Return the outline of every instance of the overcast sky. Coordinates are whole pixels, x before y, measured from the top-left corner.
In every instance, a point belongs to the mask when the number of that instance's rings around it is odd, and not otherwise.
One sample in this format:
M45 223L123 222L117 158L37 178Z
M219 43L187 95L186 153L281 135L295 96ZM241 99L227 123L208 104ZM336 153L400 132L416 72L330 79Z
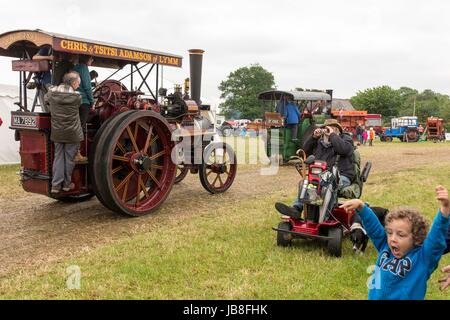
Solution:
M407 86L423 90L427 88L450 95L450 18L450 1L438 0L418 1L372 0L320 1L281 0L275 1L238 0L216 1L208 0L120 1L71 1L23 1L17 2L2 2L0 14L0 33L16 29L41 29L80 37L178 54L184 57L184 68L164 68L165 77L172 82L181 83L189 74L189 62L187 50L191 48L201 48L205 50L203 73L202 96L216 103L220 94L217 86L235 69L257 63L274 74L276 83L279 89L307 88L334 89L336 97L348 98L365 88L387 84L395 88ZM0 58L0 83L15 84L19 76L11 71L10 59Z

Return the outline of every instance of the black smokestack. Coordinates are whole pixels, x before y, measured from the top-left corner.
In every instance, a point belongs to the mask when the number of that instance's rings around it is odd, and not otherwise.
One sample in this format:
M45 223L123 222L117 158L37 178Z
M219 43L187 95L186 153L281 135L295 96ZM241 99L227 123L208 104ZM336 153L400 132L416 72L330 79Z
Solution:
M202 66L202 62L204 50L198 49L189 49L190 57L190 83L191 99L195 101L200 108L201 104L201 99L200 101L201 93L201 84Z

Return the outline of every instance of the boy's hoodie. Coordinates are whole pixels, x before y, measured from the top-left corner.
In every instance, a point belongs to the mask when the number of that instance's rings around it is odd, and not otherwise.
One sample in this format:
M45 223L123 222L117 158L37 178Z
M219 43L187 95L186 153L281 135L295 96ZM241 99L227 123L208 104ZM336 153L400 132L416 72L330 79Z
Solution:
M385 230L372 210L366 204L361 211L357 210L362 220L363 225L379 254L369 291L369 300L420 300L424 299L426 292L428 279L436 268L443 253L446 248L446 235L449 225L449 218L444 217L439 210L429 233L422 245L414 248L410 252L400 259L395 258L389 248Z

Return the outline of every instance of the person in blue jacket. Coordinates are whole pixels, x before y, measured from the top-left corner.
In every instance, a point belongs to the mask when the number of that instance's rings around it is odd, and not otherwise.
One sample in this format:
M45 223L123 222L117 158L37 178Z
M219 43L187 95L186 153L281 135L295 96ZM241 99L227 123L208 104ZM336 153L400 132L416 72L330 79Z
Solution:
M435 190L437 198L441 205L428 236L427 233L428 226L422 215L415 209L402 207L393 210L385 217L385 229L371 209L359 199L354 199L343 203L340 207L348 212L355 209L361 218L364 227L378 252L378 256L372 280L369 284L369 292L368 296L370 300L421 300L425 297L428 279L437 267L446 247L446 235L449 225L450 204L447 189L442 186L437 186Z
M84 135L86 132L86 125L89 114L92 109L94 105L93 91L92 88L90 72L88 67L91 66L94 60L92 56L80 55L79 59L79 63L75 65L73 69L80 75L81 83L77 91L81 94L82 100L79 110L81 125ZM82 162L87 160L87 157L82 156L79 150L75 158L75 162Z
M296 104L295 104L288 98L286 106L286 123L287 127L291 129L291 140L295 142L295 141L299 140L297 139L298 127L301 117L300 113Z
M93 56L88 56L80 55L79 59L79 63L75 65L73 69L80 75L81 83L77 91L81 94L82 102L80 108L80 118L82 127L84 132L86 131L86 124L89 112L93 106L94 102L93 93L91 82L91 78L90 73L88 67L92 65L93 60Z

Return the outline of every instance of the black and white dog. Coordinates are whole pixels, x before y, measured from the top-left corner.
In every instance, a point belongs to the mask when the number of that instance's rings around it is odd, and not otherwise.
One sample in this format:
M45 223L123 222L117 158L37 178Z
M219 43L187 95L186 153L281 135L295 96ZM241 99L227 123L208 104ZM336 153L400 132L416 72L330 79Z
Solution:
M369 238L366 231L363 227L360 217L356 214L354 214L350 222L350 237L353 244L353 249L355 253L363 254L367 246ZM377 217L384 227L385 216L389 213L388 209L380 207L370 207Z

